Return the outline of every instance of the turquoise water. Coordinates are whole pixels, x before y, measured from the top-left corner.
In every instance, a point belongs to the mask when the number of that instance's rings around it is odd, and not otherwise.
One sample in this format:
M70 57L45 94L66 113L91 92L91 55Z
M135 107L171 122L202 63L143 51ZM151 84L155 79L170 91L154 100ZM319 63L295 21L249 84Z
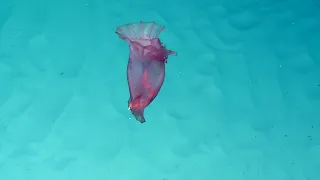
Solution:
M93 0L0 0L0 180L318 180L320 175L320 53L319 49L320 35L320 3L315 0L295 1L250 0L198 1L167 0L163 1ZM141 21L154 21L167 27L159 37L168 48L177 52L178 56L170 56L166 68L166 80L158 96L145 112L147 123L141 124L136 121L128 110L127 103L129 97L126 78L126 68L129 52L128 45L115 34L116 26Z

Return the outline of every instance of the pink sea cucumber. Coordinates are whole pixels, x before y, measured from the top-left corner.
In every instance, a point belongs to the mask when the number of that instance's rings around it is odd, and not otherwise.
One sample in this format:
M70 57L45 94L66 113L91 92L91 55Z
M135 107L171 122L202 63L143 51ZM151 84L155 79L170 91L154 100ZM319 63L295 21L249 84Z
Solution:
M154 22L135 22L137 23L125 24L117 27L116 32L120 38L124 40L129 44L130 50L130 54L127 69L127 78L130 95L128 103L129 108L136 119L138 121L142 123L146 122L144 115L144 110L155 98L163 85L165 73L165 64L167 61L169 55L177 55L177 53L171 50L167 50L158 37L161 32L166 28L163 26Z

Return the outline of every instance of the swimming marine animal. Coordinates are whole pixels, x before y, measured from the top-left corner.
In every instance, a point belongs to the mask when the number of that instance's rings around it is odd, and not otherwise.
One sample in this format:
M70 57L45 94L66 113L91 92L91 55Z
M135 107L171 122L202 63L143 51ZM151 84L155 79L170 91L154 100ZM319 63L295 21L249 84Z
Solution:
M116 28L116 34L123 40L129 44L130 52L127 68L127 78L130 96L128 103L129 109L134 116L136 120L142 123L146 122L144 115L144 110L157 96L163 84L165 75L165 64L167 61L169 55L177 56L177 53L171 50L166 49L158 37L161 32L165 29L165 26L152 22L141 22L143 21L121 25Z

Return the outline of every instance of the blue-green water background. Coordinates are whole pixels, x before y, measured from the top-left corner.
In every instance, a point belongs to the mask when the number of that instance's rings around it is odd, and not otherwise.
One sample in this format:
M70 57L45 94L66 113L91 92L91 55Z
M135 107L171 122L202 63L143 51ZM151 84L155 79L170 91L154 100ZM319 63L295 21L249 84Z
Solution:
M320 53L319 49L320 35L320 3L315 0L300 1L296 0L252 0L236 1L232 0L198 1L166 0L162 1L96 0L0 0L0 180L286 180L318 180L320 175ZM167 27L159 37L168 48L177 52L178 56L169 58L164 86L156 99L146 110L147 123L141 124L134 120L127 109L128 93L126 78L126 68L129 52L128 45L115 35L115 28L120 25L139 21L155 21Z

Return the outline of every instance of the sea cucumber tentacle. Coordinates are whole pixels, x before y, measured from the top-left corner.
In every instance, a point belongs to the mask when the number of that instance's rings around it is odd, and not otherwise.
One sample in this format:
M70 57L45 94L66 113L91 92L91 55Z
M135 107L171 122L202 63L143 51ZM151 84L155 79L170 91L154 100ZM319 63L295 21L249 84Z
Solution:
M126 40L138 40L136 39L145 40L149 40L156 39L165 28L165 26L158 24L154 22L143 22L142 21L138 22L129 24L125 24L117 27L116 31L116 35L117 33L121 39Z

